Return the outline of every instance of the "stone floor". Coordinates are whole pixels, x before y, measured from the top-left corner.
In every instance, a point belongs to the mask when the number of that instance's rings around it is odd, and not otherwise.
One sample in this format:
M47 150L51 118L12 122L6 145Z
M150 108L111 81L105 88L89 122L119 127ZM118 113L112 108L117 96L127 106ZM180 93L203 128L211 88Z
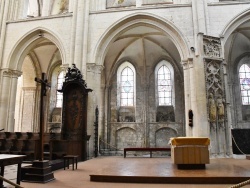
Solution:
M98 182L90 181L90 175L134 176L141 176L150 177L154 176L159 177L190 177L194 178L201 177L216 177L222 180L226 177L237 177L237 176L250 178L250 160L244 159L222 158L224 159L211 159L209 164L206 165L206 169L198 170L180 170L172 163L170 158L160 157L149 158L148 156L140 157L130 157L124 158L121 156L113 156L111 157L100 157L88 160L88 161L78 163L78 169L73 171L72 168L64 170L63 169L57 170L54 173L55 180L44 184L37 183L21 182L21 186L28 188L77 188L123 188L127 187L132 188L178 188L182 187L189 188L228 188L234 185L229 183L219 184L183 184L178 182L169 184L157 183L124 183L102 182ZM6 168L5 177L15 182L16 170L15 166L10 166ZM250 184L243 187L250 188ZM9 188L9 185L4 184Z

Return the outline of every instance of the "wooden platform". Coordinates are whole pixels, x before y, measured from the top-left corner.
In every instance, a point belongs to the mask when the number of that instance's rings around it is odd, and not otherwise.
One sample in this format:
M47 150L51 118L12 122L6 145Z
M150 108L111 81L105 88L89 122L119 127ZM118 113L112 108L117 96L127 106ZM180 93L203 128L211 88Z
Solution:
M117 157L104 158L102 162L106 165L101 165L99 169L96 173L90 174L90 181L101 182L108 182L131 183L142 183L165 184L237 184L250 179L250 160L238 159L227 158L219 159L210 159L210 164L207 164L205 169L182 170L178 169L176 165L173 164L170 158L164 158L134 157L125 158Z

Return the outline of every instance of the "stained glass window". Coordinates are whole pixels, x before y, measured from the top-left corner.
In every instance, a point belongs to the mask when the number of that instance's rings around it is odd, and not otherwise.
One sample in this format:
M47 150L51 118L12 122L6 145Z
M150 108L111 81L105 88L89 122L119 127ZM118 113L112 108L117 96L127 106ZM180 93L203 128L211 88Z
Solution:
M157 75L158 93L158 97L159 105L162 106L166 105L164 106L172 105L172 88L171 73L168 67L164 65L158 69Z
M61 71L58 76L57 79L57 90L58 90L62 89L62 85L64 81L64 76L63 71ZM56 107L62 107L63 95L62 93L57 91L56 98Z
M127 66L122 70L121 75L121 89L120 94L121 100L121 106L134 106L134 73L132 69L129 67Z
M248 65L244 64L240 67L239 71L239 75L240 83L241 94L242 104L245 105L250 105L250 69Z

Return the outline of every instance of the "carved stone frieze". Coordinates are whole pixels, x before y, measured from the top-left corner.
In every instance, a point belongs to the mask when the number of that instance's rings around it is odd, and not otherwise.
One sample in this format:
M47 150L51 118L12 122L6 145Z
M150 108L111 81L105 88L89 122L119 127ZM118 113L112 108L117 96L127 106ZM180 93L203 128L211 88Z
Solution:
M209 36L205 36L204 34L203 39L203 43L204 57L209 58L222 58L221 42L219 38Z

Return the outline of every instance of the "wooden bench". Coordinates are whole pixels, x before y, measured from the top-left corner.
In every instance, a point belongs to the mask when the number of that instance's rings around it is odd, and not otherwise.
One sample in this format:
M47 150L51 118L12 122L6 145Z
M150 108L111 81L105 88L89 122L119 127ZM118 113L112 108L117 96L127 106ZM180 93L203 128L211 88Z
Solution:
M152 158L152 152L155 151L171 151L171 148L169 147L165 147L167 148L124 148L124 159L126 156L126 152L129 151L149 151L150 153L150 158Z

